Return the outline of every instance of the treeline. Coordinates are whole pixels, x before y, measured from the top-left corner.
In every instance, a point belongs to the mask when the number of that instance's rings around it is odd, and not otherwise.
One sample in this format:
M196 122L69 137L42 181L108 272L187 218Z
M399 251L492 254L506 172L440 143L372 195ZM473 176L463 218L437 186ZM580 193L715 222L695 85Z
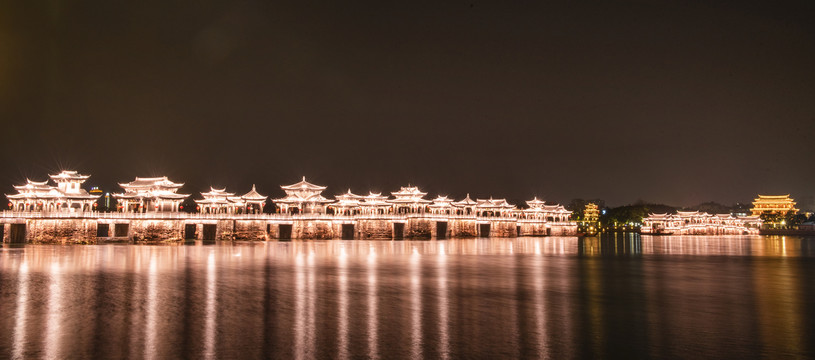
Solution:
M706 202L695 206L687 207L679 207L663 204L648 203L643 201L637 201L636 203L617 207L606 207L604 201L599 199L590 200L578 199L573 199L566 208L573 211L572 219L578 221L584 221L584 216L583 212L587 203L593 203L597 205L600 210L599 222L601 227L605 229L633 229L638 227L642 224L642 220L650 214L655 213L659 214L663 213L672 214L678 211L698 211L713 214L750 214L749 205L738 203L731 205L726 205L714 202Z

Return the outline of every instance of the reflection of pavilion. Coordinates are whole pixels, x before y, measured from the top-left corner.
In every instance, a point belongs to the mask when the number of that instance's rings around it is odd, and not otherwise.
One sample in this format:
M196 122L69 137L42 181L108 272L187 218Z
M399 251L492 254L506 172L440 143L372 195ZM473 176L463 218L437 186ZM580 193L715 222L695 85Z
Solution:
M127 183L120 183L120 185L125 191L122 193L116 193L112 195L120 202L120 211L129 212L169 211L178 212L180 203L190 194L177 194L178 189L184 185L183 183L175 183L171 181L165 176L161 177L145 178L136 177L134 181Z
M80 186L91 176L79 174L75 171L63 171L56 175L48 175L57 186L48 185L48 181L37 182L27 179L25 185L14 185L19 194L6 195L10 202L12 209L19 211L55 211L59 210L72 211L92 211L92 205L98 196L90 194Z
M327 204L332 202L321 195L322 191L327 187L313 184L306 181L304 176L301 182L286 186L280 186L286 193L286 197L273 200L278 206L280 213L299 214L297 213L310 214L322 214L326 213Z

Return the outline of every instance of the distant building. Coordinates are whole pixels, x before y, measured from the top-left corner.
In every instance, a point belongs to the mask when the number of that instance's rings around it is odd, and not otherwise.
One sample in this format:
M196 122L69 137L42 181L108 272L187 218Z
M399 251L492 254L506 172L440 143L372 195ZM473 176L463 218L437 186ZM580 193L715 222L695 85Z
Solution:
M794 214L798 212L798 208L795 208L796 203L791 199L789 194L785 195L761 195L753 201L753 207L751 210L753 216L759 216L766 212L774 214L786 215L790 213Z
M63 171L56 175L48 175L57 186L48 185L48 181L38 182L27 179L25 185L13 186L19 193L11 195L6 195L10 202L11 210L22 211L91 211L93 203L97 200L98 195L91 194L80 187L91 175L79 175L77 171Z
M119 184L125 191L121 193L114 193L113 195L119 203L119 209L123 212L163 212L167 211L178 212L180 203L185 199L191 195L187 194L180 194L176 192L185 184L172 182L166 176L160 177L142 178L136 177L134 181Z
M703 212L695 211L677 211L677 214L651 214L647 217L643 219L643 224L640 230L642 234L667 235L673 234L680 235L710 235L733 234L758 234L762 221L758 216L738 217L727 214L720 214L714 215Z
M586 203L583 214L583 222L588 223L595 223L599 221L599 215L600 213L597 205L593 203Z

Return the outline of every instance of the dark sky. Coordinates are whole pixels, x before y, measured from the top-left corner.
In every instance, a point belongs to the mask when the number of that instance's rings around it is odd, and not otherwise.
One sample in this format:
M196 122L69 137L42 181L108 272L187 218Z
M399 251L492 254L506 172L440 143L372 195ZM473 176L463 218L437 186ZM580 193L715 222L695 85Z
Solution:
M573 198L602 198L614 206L642 200L686 206L710 200L726 203L751 200L757 193L792 193L795 198L815 194L815 4L811 1L722 2L698 1L491 1L345 1L319 2L211 1L17 1L0 2L0 117L2 124L0 187L10 193L12 184L67 168L93 174L88 184L118 191L114 183L138 176L166 175L185 184L184 191L195 194L213 184L243 193L255 182L262 193L280 197L278 185L296 182L302 175L329 188L325 195L341 194L346 189L392 191L409 182L435 194L490 196L521 200L535 196L564 203Z

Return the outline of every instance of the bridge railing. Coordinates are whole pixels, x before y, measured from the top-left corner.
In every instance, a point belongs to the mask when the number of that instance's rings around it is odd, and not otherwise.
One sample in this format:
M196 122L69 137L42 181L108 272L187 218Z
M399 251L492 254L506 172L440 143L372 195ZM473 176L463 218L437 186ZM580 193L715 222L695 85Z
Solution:
M457 215L422 213L400 214L368 214L346 215L320 214L235 214L221 213L215 214L175 212L147 212L143 213L129 212L64 211L7 211L0 212L0 218L25 219L135 219L198 220L279 220L287 221L298 220L350 221L363 220L377 220L406 221L410 219L423 219L433 221L464 220L489 221L516 221L520 224L525 223L546 223L554 225L569 225L573 222L546 221L537 219L527 219L510 216L500 217L502 216L487 217L471 215Z

